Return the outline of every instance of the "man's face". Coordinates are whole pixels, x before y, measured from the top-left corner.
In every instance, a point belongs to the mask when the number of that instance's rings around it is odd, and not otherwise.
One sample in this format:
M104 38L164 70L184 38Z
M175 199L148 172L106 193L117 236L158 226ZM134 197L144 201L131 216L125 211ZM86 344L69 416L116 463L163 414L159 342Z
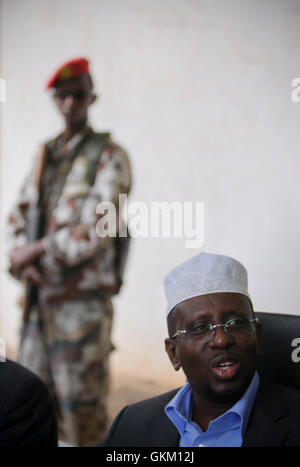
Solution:
M56 106L66 122L72 126L79 125L87 120L88 109L91 104L95 101L96 97L92 92L91 84L87 74L84 74L61 83L56 87L53 95Z
M203 401L217 403L228 403L237 401L243 394L250 383L256 369L260 331L260 324L253 324L253 328L246 331L225 332L223 327L217 327L214 334L210 332L204 336L193 336L185 335L166 339L166 350L173 365L176 370L181 366L195 394ZM217 293L197 297L186 300L176 307L176 330L190 329L199 324L208 322L214 324L223 323L231 319L248 318L253 318L251 305L247 297L236 293Z

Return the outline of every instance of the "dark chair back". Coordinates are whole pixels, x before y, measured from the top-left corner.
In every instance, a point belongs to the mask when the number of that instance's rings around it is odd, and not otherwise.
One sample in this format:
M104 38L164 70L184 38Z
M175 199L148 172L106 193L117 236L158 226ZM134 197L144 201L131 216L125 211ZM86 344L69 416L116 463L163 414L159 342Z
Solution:
M300 390L300 316L292 315L257 312L254 314L262 321L261 356L259 364L259 368L263 374L272 381L291 387L296 388Z

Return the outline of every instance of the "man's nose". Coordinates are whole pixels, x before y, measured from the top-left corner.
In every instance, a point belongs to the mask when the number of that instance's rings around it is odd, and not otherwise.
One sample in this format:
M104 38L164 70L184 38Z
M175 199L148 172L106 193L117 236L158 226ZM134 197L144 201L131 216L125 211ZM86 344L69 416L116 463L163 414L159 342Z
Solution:
M64 100L63 107L64 111L68 111L68 110L72 109L73 106L75 102L74 96L73 96L70 94L69 96L68 94Z
M225 348L233 343L234 340L232 336L226 329L224 326L216 326L211 332L210 341L210 345L214 347Z

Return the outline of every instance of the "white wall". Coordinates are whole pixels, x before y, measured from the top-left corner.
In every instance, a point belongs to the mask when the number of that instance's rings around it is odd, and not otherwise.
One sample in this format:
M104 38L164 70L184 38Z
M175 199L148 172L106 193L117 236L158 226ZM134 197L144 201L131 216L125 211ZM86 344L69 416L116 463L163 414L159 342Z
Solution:
M85 0L2 0L1 28L2 74L7 83L7 102L1 106L3 120L1 141L2 163L1 195L2 225L30 162L37 143L57 133L62 126L49 99L42 90L46 78L64 60L82 54L90 57L97 89L102 96L91 112L91 120L96 129L112 129L115 139L126 147L131 155L135 182L131 200L158 201L205 201L205 251L229 254L242 261L248 269L250 290L256 309L273 312L298 314L300 297L299 278L300 261L299 182L299 137L300 105L291 101L291 80L300 75L299 44L300 0L209 0ZM162 281L168 270L197 252L184 248L184 240L137 239L132 247L125 286L116 301L114 340L118 349L114 356L114 371L125 374L138 374L141 378L174 384L175 376L164 352L163 339L166 334ZM6 274L2 262L1 281L1 332L15 349L20 314L16 307L16 285ZM1 238L2 259L5 258L5 242Z

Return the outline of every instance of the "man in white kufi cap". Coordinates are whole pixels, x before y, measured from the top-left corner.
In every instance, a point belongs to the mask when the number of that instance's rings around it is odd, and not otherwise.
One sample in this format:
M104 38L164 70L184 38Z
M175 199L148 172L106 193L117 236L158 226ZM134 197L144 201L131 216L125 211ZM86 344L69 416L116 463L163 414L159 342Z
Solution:
M241 263L227 256L204 253L200 253L172 270L166 277L164 284L167 301L167 316L169 336L165 341L166 351L175 370L182 369L186 376L187 382L182 388L127 407L120 412L107 436L104 446L136 446L171 447L226 446L230 447L249 446L300 446L300 393L289 388L282 389L260 377L257 371L261 325L256 319L248 290L247 271Z

